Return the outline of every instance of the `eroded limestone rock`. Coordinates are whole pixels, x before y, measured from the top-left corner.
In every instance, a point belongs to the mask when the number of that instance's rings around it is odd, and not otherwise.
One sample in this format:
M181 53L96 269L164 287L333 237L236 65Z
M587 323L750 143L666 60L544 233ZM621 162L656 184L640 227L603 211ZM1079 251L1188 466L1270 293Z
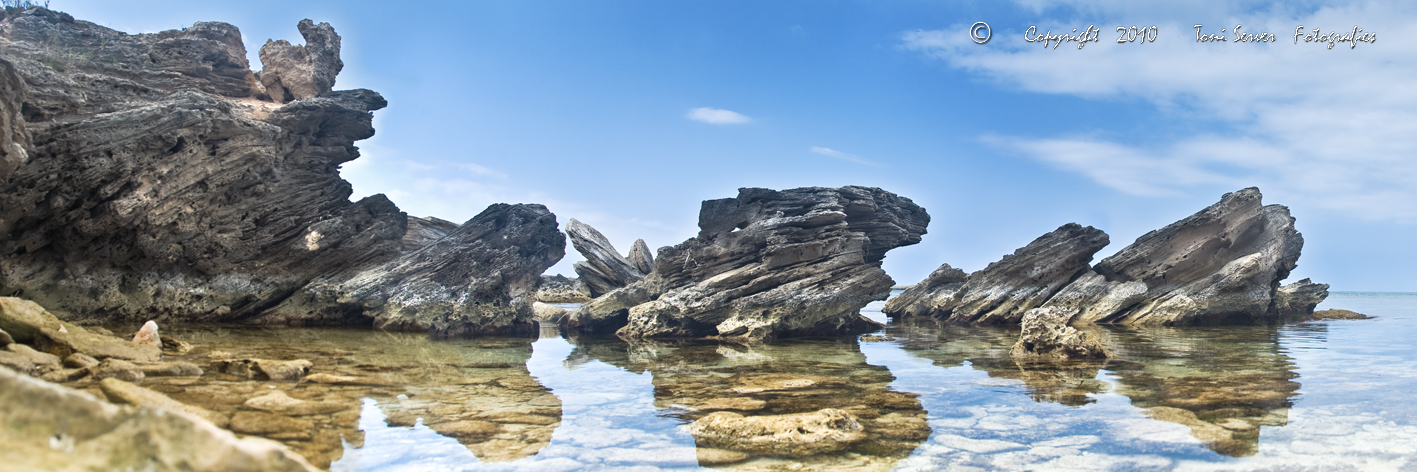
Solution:
M867 438L858 419L846 411L835 409L823 409L813 413L745 417L740 414L725 411L708 414L689 425L689 430L698 444L718 448L746 451L759 454L793 456L807 456L840 451Z
M1328 297L1329 284L1313 283L1310 279L1306 278L1301 280L1278 288L1274 297L1275 309L1281 317L1300 317L1312 315L1316 306Z
M573 267L579 279L589 287L592 297L597 297L642 279L647 274L618 252L603 234L591 227L572 218L566 225L566 233L575 247L587 260L575 263Z
M1113 357L1094 334L1076 329L1068 325L1069 320L1076 314L1076 310L1056 307L1030 309L1022 319L1020 338L1011 351L1011 355L1020 359L1103 359Z
M332 90L338 73L342 70L343 63L340 57L341 38L328 23L315 24L311 19L303 19L297 26L307 44L301 46L293 45L284 40L268 40L258 53L264 69L257 75L267 95L280 102L313 98Z

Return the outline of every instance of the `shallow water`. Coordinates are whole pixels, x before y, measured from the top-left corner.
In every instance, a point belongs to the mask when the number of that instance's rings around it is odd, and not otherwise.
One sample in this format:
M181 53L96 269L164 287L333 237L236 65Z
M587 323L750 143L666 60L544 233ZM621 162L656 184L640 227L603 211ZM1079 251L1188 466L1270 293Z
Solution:
M1061 365L1020 365L1007 357L1016 330L940 325L924 319L892 323L882 332L862 338L795 340L753 345L710 342L626 342L616 339L563 338L553 327L543 327L541 338L431 341L419 335L328 329L173 328L170 333L199 346L183 358L200 364L216 350L235 356L312 360L315 371L358 378L343 385L249 380L215 372L199 378L149 378L143 385L229 415L244 410L244 400L277 389L297 398L340 402L344 411L298 417L314 426L313 430L264 434L337 471L529 470L697 470L701 463L737 470L1417 470L1417 409L1410 400L1417 387L1417 294L1335 293L1319 308L1346 308L1379 317L1371 320L1309 322L1270 327L1100 329L1118 360ZM824 408L844 409L860 418L867 438L844 451L805 457L751 456L696 445L685 424L713 411L728 410L751 416L811 412ZM863 313L885 322L874 302Z

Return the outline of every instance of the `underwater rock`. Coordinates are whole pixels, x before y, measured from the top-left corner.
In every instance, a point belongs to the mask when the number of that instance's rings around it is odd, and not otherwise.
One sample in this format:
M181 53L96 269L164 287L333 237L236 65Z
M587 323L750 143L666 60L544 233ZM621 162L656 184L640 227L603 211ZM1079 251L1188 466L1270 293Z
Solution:
M309 421L265 412L251 411L239 411L231 418L230 429L234 432L245 434L268 435L287 433L304 433L308 436L310 430L314 429L314 424Z
M211 362L217 371L241 377L259 380L299 380L308 373L313 364L307 360L275 360L251 358L252 359L218 359Z
M871 301L886 299L894 283L880 267L887 250L919 242L929 221L928 213L910 200L877 188L857 187L829 188L812 187L779 191L757 188L742 188L736 198L703 201L699 217L700 235L676 246L661 248L650 276L616 292L634 292L633 296L606 295L627 308L588 303L569 317L566 326L601 333L625 323L616 333L623 337L706 337L761 339L780 336L854 334L879 329L880 325L860 315L859 310Z
M1061 289L1087 270L1094 254L1109 244L1109 237L1101 230L1072 223L1068 223L1040 237L982 270L972 273L957 288L952 281L957 277L947 264L936 271L940 276L911 288L913 299L934 301L940 302L927 303L929 310L907 306L888 307L883 311L894 316L907 315L907 311L918 312L953 322L993 324L1020 322L1027 311L1042 305Z
M204 419L219 427L226 427L229 419L224 415L199 407L176 401L161 393L115 378L106 378L99 381L99 386L104 395L112 402L156 409L164 409L186 413Z
M89 394L0 369L0 424L24 424L25 429L0 428L0 442L6 445L7 466L19 470L222 470L235 472L288 471L317 472L305 459L277 443L258 438L241 439L203 419L172 408L119 406L98 400Z
M1306 278L1297 282L1279 287L1274 295L1275 309L1281 317L1309 316L1313 314L1316 306L1328 297L1328 284L1313 283L1310 279Z
M342 70L343 64L340 57L341 38L328 23L315 24L310 18L299 21L297 26L306 43L302 46L292 45L284 40L269 40L259 50L259 57L264 69L255 75L269 97L279 102L309 99L331 91L338 73Z
M160 348L162 347L160 336L158 331L158 327L154 320L148 320L134 336L132 342L139 344L148 345Z
M645 274L647 274L653 271L653 253L647 244L643 239L637 239L633 244L630 251L627 255L627 258L636 269Z
M1069 320L1076 314L1076 310L1056 307L1030 309L1023 317L1020 338L1010 351L1013 357L1021 359L1102 359L1114 357L1101 343L1094 334L1078 330L1068 325Z
M1097 263L1092 270L1103 278L1081 278L1077 281L1091 286L1077 296L1059 297L1059 303L1049 304L1082 307L1104 304L1108 310L1082 310L1075 321L1129 324L1251 323L1278 318L1271 308L1279 283L1294 269L1303 244L1303 238L1296 230L1288 209L1281 205L1263 205L1261 192L1254 187L1224 194L1219 202L1191 216L1140 237L1131 245ZM1125 300L1133 303L1103 303L1109 301ZM1137 294L1144 283L1145 293Z
M352 404L344 404L337 402L300 400L291 397L279 390L274 390L263 395L250 398L242 404L246 407L287 416L303 416L327 414L351 409L357 406Z
M204 372L198 365L187 362L165 362L167 363L143 365L140 367L145 376L152 377L179 376L201 376Z
M580 281L584 282L590 290L592 297L596 297L643 279L646 273L637 268L631 261L622 256L618 252L603 234L591 227L572 218L566 225L566 233L572 244L587 260L575 263L573 267Z
M1374 317L1351 311L1340 309L1325 309L1327 310L1317 311L1312 314L1310 318L1314 320L1336 319L1341 320L1369 319Z
M811 413L747 417L733 412L715 412L702 417L689 425L688 430L698 444L719 448L746 451L759 454L793 456L807 456L841 451L867 438L857 417L845 411L836 409L824 409Z
M106 379L111 378L129 382L137 382L143 380L146 376L142 368L130 362L115 358L109 358L102 361L96 366L88 368L95 379Z
M695 452L699 466L707 466L724 465L743 461L752 456L743 452L712 448L702 447L697 447Z
M558 274L554 276L543 276L540 284L534 297L535 301L546 303L584 303L592 300L590 289L578 278L569 278Z

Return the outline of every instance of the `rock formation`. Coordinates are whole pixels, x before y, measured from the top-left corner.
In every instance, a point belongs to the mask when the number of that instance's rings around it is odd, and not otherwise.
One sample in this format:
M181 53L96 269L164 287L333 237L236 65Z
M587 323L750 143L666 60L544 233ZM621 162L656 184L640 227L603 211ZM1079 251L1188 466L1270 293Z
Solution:
M1108 236L1100 230L1069 223L1036 239L1024 247L981 270L971 274L956 288L957 271L945 264L923 282L902 293L902 297L910 295L906 302L885 308L887 313L923 312L953 322L992 323L1019 323L1028 310L1042 305L1059 290L1088 268L1094 254L1109 244ZM922 303L928 304L928 310L916 305Z
M1074 322L1145 324L1245 323L1276 320L1286 314L1306 316L1326 295L1326 285L1303 281L1281 289L1278 285L1294 268L1304 242L1285 206L1262 204L1259 189L1251 188L1225 194L1219 202L1191 216L1138 238L1136 242L1088 269L1092 254L1108 243L1105 233L1071 224L1042 237L1012 255L962 279L947 265L888 304L884 311L893 316L929 315L955 322L988 323L1017 323L1028 309L1039 306L1075 310Z
M593 298L643 279L646 273L642 271L628 259L620 255L606 237L592 227L571 218L566 226L566 233L570 238L572 245L587 259L572 265L580 280L589 287Z
M350 202L351 186L339 177L339 165L360 156L354 142L373 136L372 112L387 105L383 97L369 90L331 91L339 63L339 38L328 24L300 23L306 46L268 43L261 53L268 60L259 80L249 67L239 30L225 23L198 23L187 29L129 35L41 8L7 10L0 22L0 250L0 295L23 295L67 319L216 321L381 326L390 329L429 329L437 334L526 332L531 323L529 305L511 303L536 285L540 273L564 254L564 238L556 229L553 215L536 205L489 208L487 212L517 216L487 218L463 229L435 219L410 219L382 194ZM531 244L523 249L477 238L485 235ZM450 324L493 321L487 325L458 327ZM281 88L281 96L269 97L270 88ZM526 218L542 223L515 226Z
M1024 316L1021 323L1021 333L1019 341L1012 347L1011 354L1016 359L1058 360L1067 359L1105 359L1113 356L1101 343L1095 335L1068 326L1069 321L1076 314L1076 310L1053 307L1031 309Z
M647 274L653 271L653 258L651 250L643 239L637 239L633 244L627 258L633 266L643 273Z
M717 336L753 339L782 336L856 333L880 327L858 313L869 301L885 299L894 283L880 267L887 250L919 242L930 219L925 210L907 199L877 188L854 187L832 188L811 187L781 191L753 188L741 189L737 198L704 201L700 212L698 236L676 246L660 249L653 272L644 280L612 292L584 306L566 320L569 327L602 333L623 325L617 332L622 337L692 337Z
M1275 309L1281 317L1306 316L1313 314L1317 305L1327 298L1329 285L1316 283L1307 278L1297 282L1279 287L1274 295Z
M569 278L558 274L554 276L543 276L535 296L536 301L547 303L584 303L592 300L590 289L585 283L578 278Z

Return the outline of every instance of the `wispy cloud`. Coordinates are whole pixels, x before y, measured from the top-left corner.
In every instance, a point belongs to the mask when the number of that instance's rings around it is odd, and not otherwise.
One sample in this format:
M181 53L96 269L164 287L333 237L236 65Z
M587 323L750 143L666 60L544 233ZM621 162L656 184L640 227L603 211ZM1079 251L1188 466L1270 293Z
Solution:
M855 163L864 165L875 166L880 166L880 164L856 155L846 153L828 148L814 146L809 148L810 151L816 153Z
M733 111L706 107L692 108L686 116L689 119L706 123L722 125L727 124L738 124L751 122L752 118Z
M1169 195L1218 184L1260 185L1268 195L1280 194L1289 204L1308 204L1374 219L1417 221L1417 134L1417 88L1410 87L1417 63L1396 58L1417 57L1417 43L1398 41L1359 44L1354 49L1293 42L1296 25L1337 32L1357 26L1390 39L1417 36L1417 5L1392 1L1359 1L1298 12L1284 7L1211 5L1207 34L1242 23L1247 31L1276 33L1280 41L1267 44L1196 43L1192 23L1158 23L1166 39L1142 45L1093 44L1080 51L1070 44L1056 50L1021 41L1021 31L994 30L994 40L984 47L970 42L965 24L943 30L903 32L902 46L1008 87L1033 92L1109 100L1138 99L1150 102L1178 126L1157 130L1157 134L1177 133L1168 139L1010 136L984 139L1054 166L1082 174L1105 186L1134 195ZM1139 14L1132 2L1111 2L1086 6L1090 22L1106 24ZM1046 21L1037 23L1040 30L1067 31L1078 26ZM1037 1L1019 1L1033 7Z
M474 175L494 177L500 179L504 179L508 178L508 174L476 164L470 163L457 164L458 169L470 172Z

